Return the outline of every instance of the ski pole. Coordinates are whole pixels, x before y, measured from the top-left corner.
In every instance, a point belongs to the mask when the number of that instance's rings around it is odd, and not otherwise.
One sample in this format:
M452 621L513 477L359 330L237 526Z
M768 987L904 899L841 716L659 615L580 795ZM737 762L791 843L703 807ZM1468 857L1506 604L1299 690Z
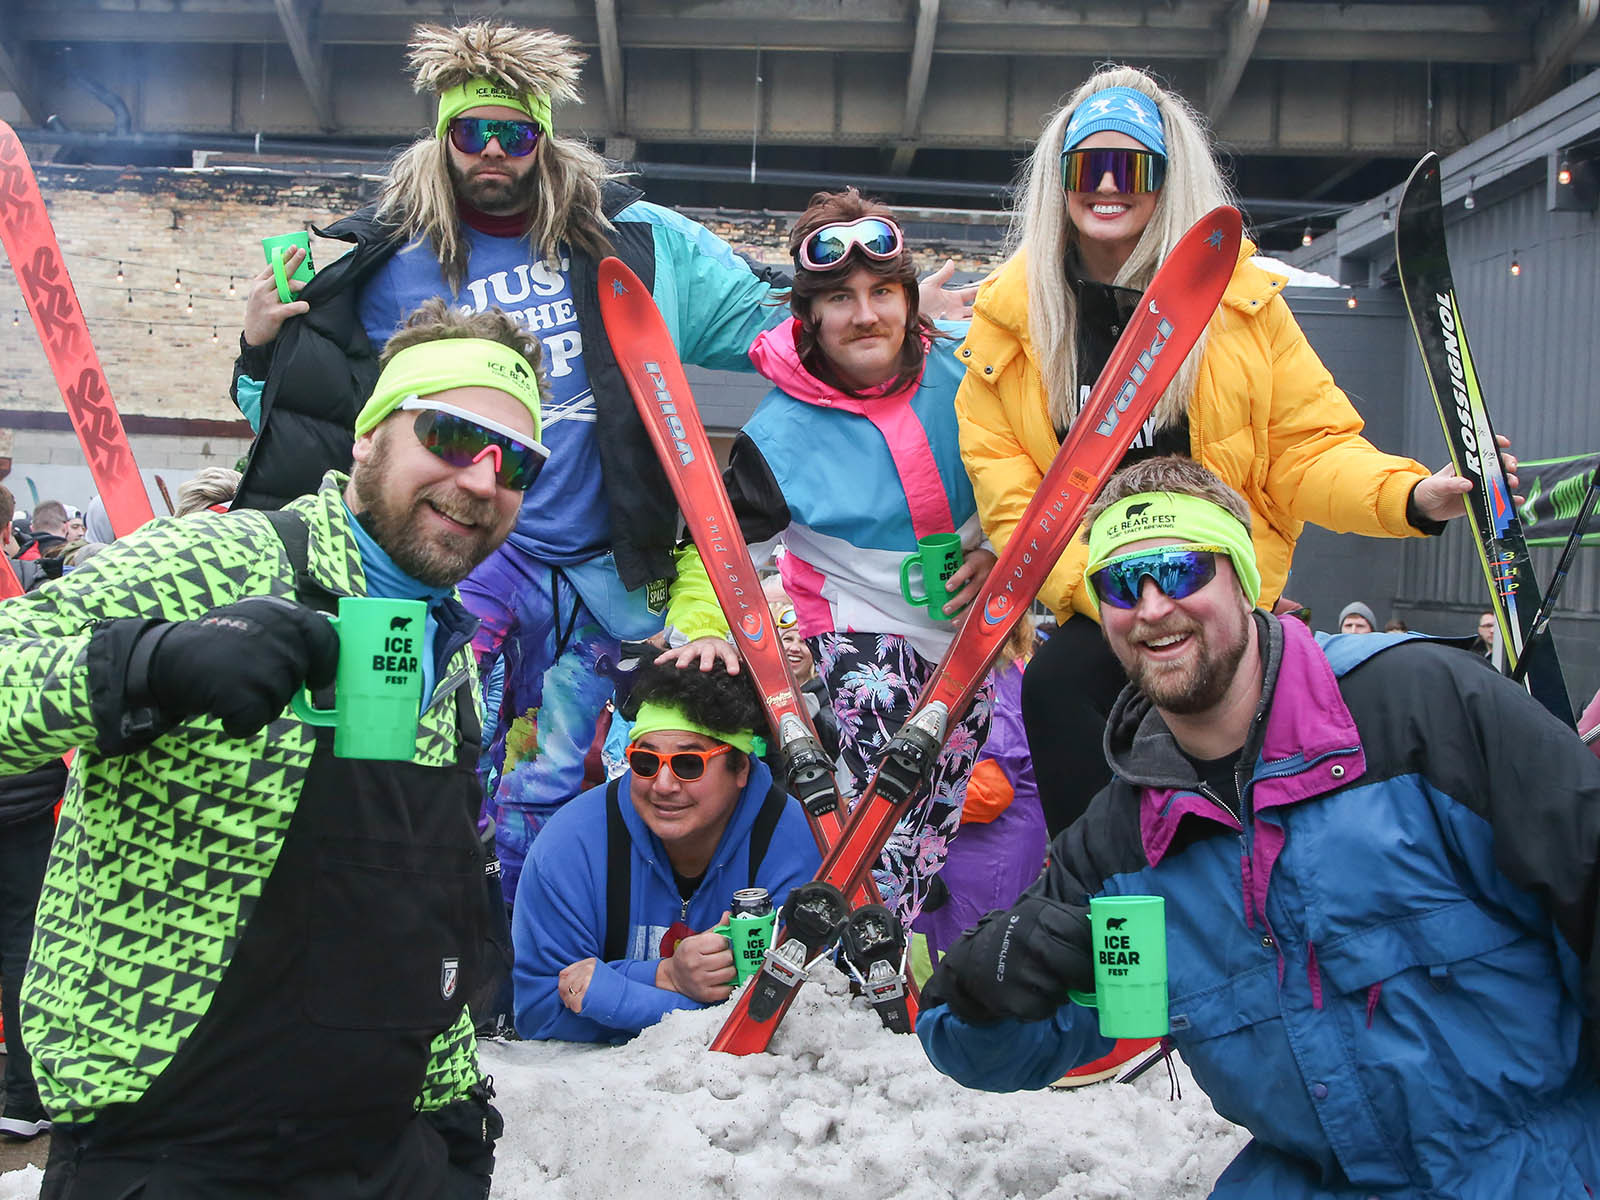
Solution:
M1561 591L1582 540L1586 526L1600 497L1600 468L1591 475L1589 485L1540 606L1534 617L1511 678L1520 684L1529 664L1527 651L1534 642L1544 634L1553 615L1555 600Z

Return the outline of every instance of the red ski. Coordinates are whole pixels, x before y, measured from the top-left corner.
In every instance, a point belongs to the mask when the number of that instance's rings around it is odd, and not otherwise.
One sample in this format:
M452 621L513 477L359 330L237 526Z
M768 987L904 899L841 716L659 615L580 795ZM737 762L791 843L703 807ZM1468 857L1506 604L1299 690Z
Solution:
M115 533L124 536L152 518L154 514L91 339L32 168L12 127L0 120L0 234L98 490Z
M1034 496L908 721L887 746L876 774L853 811L843 835L825 858L816 880L844 891L869 867L925 782L950 729L962 718L1009 633L1037 593L1088 509L1212 317L1235 267L1242 235L1238 211L1223 206L1208 214L1183 237L1156 274ZM753 988L745 988L712 1044L712 1049L742 1055L764 1051L799 987L797 982L772 1013L750 1011Z
M640 414L668 478L750 676L760 694L787 771L789 788L805 806L820 851L826 855L843 831L843 818L831 764L823 751L789 669L757 575L671 337L647 287L622 261L610 256L599 264L600 309L609 339ZM876 902L875 888L867 887L860 896L861 902Z

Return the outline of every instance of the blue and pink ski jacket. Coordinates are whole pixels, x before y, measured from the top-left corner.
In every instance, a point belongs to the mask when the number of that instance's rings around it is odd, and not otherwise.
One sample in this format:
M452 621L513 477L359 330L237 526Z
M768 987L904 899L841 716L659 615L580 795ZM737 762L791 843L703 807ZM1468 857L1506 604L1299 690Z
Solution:
M835 631L901 634L924 656L936 661L952 639L956 622L936 619L901 598L900 565L926 534L957 532L966 552L987 545L959 448L954 399L964 371L944 341L930 344L920 382L899 392L857 399L817 379L802 365L794 342L798 322L792 319L756 337L749 354L757 370L775 385L738 436L724 478L743 532L758 563L780 537L786 550L779 567L803 637ZM667 621L690 638L726 630L714 605L682 600L702 594L697 583L675 589ZM680 577L692 581L703 569L679 556Z

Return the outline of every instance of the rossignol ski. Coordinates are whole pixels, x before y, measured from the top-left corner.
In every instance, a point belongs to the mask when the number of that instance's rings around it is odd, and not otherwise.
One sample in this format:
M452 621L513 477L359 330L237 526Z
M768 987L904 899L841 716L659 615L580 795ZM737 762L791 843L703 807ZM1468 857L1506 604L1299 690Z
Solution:
M1453 281L1445 234L1438 156L1430 151L1415 167L1404 188L1397 213L1395 236L1396 264L1404 298L1456 472L1474 485L1464 499L1489 592L1508 671L1522 670L1528 691L1555 716L1574 727L1570 699L1551 637L1530 640L1533 621L1541 605L1541 593L1505 474L1471 355Z
M113 530L121 537L153 518L153 511L90 336L31 165L12 127L0 120L0 236L39 336Z
M1127 325L1089 397L977 598L967 609L960 628L908 721L888 744L875 775L855 807L841 839L825 858L817 879L845 890L869 867L927 779L949 730L961 719L1013 626L1031 603L1091 504L1210 320L1236 266L1241 238L1240 216L1224 206L1209 213L1179 241L1146 290L1136 315ZM752 1008L748 989L736 998L734 1007L712 1044L712 1049L741 1055L764 1051L798 988L798 982L770 1018Z

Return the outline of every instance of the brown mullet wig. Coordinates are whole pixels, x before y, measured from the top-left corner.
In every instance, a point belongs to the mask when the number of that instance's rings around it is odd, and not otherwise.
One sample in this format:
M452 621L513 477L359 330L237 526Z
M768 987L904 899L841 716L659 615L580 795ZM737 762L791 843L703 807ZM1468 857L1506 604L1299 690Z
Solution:
M907 303L906 334L901 351L898 372L886 390L895 393L917 382L922 373L927 342L945 336L920 311L917 273L908 247L903 244L901 253L893 260L877 261L853 248L833 271L813 272L799 265L798 251L806 237L826 225L874 216L897 223L889 206L863 197L853 185L840 192L816 192L790 231L789 252L796 265L789 300L792 313L798 319L797 350L802 364L812 375L845 394L859 398L864 394L844 386L819 346L817 335L819 323L812 308L816 297L829 290L845 274L859 265L880 278L900 283Z

